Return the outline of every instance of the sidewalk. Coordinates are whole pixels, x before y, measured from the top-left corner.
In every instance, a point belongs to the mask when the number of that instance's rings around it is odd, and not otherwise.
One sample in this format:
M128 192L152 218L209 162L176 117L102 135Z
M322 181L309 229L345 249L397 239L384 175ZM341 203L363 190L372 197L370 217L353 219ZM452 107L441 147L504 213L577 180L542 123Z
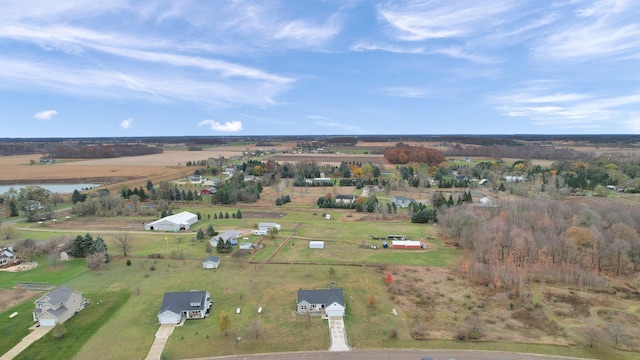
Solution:
M25 349L34 342L41 338L53 328L49 326L42 326L38 327L34 327L33 331L22 339L20 343L19 343L2 356L0 360L11 360Z

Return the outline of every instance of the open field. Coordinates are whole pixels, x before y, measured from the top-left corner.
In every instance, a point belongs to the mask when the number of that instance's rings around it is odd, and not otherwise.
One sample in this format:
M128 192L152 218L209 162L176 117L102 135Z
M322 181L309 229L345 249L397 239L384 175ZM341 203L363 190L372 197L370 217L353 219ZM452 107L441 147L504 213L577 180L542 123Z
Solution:
M94 303L64 326L74 327L65 341L78 340L77 346L55 356L78 359L145 358L157 329L157 314L165 291L209 290L214 304L208 319L188 321L171 335L162 357L168 359L281 351L324 350L330 347L326 321L294 315L297 289L336 286L344 288L348 315L344 317L349 345L359 348L453 348L521 351L605 359L637 359L640 348L640 302L631 292L595 293L540 283L515 292L477 285L458 275L456 268L466 253L445 244L439 237L438 226L411 224L406 209L394 215L359 213L354 210L320 209L314 204L320 196L359 193L354 187L316 187L294 188L290 179L265 188L257 203L218 207L208 203L181 203L173 211L199 212L203 218L185 233L142 232L143 223L157 219L153 216L123 216L107 218L83 218L72 216L55 224L18 223L18 234L11 240L0 240L0 247L26 238L43 241L55 236L71 240L77 235L89 234L105 238L112 260L101 272L89 271L83 259L63 263L50 261L46 256L38 257L39 267L22 273L0 273L0 296L11 301L0 312L0 328L11 329L11 335L0 337L0 354L27 333L35 293L13 289L20 282L45 282L54 285L64 284L85 293ZM53 165L29 165L29 157L0 158L6 165L47 172L62 181L77 168L91 174L117 173L139 187L149 178L154 182L176 179L192 172L193 168L182 166L187 161L219 156L224 151L241 151L248 146L235 147L212 148L197 152L171 150L157 156L66 162ZM219 270L202 270L201 262L206 256L206 241L195 241L196 231L212 225L220 232L231 229L241 229L251 243L261 243L263 248L246 253L218 254L223 262ZM604 329L611 323L623 324L630 331L624 335L626 353L601 344L610 343L610 334L601 331L600 342L594 349L584 345L590 328ZM371 238L400 233L429 244L428 250L370 249L370 243L381 247L381 241ZM405 189L376 194L385 203L392 195L405 195L426 203L438 189ZM284 227L276 237L248 235L260 221L276 221ZM128 267L114 239L114 233L128 231L133 238ZM477 323L481 335L478 341L453 341L459 330ZM232 316L228 337L218 332L217 316L224 309ZM114 306L96 322L97 301L113 299ZM24 353L22 358L33 358L54 339L43 339L31 353ZM240 208L243 219L214 219L214 214L233 213ZM484 195L510 197L483 189L472 189L474 200ZM334 155L319 155L314 161L325 163L345 159ZM274 207L276 196L291 195L292 203ZM325 240L324 250L308 249L309 240ZM356 154L349 161L359 161L378 155ZM603 201L607 198L583 197L568 201ZM17 310L20 315L11 322L7 315ZM77 331L85 331L93 336L77 337ZM392 274L393 282L385 284L386 273ZM149 254L160 254L163 259L150 259ZM397 339L389 338L390 331L397 330ZM624 196L620 201L634 201L638 199ZM309 153L296 158L310 160ZM324 213L331 214L332 220L326 220Z

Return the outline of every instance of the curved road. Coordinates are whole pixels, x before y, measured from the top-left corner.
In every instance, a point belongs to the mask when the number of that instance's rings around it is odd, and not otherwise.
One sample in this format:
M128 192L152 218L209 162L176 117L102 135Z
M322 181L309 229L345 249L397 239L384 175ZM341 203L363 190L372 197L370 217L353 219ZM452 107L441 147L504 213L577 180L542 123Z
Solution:
M425 357L429 357L435 360L447 360L451 359L460 360L544 360L575 359L586 360L582 358L569 357L505 352L484 351L470 350L433 350L429 349L421 350L369 350L342 352L303 352L285 353L240 355L202 358L190 360L220 360L224 359L235 360L296 360L300 359L309 360L324 360L328 359L351 360L419 360Z

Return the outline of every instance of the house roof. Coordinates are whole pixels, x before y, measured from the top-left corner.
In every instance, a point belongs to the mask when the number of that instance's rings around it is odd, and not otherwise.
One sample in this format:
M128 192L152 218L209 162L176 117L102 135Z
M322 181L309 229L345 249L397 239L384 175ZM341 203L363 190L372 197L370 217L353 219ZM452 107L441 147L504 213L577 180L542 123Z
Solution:
M416 201L412 199L405 196L392 196L391 199L391 201L396 202L404 202L406 201L412 202Z
M279 224L274 222L260 222L258 225L259 229L261 227L275 227L279 226Z
M207 308L208 304L206 304L207 300L207 291L190 291L188 292L169 292L165 293L159 314L168 310L177 314L179 314L184 310L203 310ZM197 304L197 306L193 305Z
M220 237L221 238L225 241L240 237L242 233L240 231L234 230L229 230L214 236L210 241L213 240L217 241Z
M298 299L297 303L302 303L300 302L305 301L311 304L323 304L327 305L331 304L335 302L343 306L345 306L344 296L342 288L330 288L328 289L302 290L298 290Z
M164 217L149 224L154 224L162 222L170 222L176 224L183 224L187 223L195 217L196 217L197 220L197 215L186 211L184 211L177 214L172 215Z
M218 263L220 262L220 258L216 256L210 256L206 258L203 262L211 262L209 261L213 262Z
M66 286L62 286L57 288L45 295L41 297L34 302L38 303L48 303L54 305L60 304L68 300L75 291Z
M355 199L356 197L356 195L336 195L335 199Z

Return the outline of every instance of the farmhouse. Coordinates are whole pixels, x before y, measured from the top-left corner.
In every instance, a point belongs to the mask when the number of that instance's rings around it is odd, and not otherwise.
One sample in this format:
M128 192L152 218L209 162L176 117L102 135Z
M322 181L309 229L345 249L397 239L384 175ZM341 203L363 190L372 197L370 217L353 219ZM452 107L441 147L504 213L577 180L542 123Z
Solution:
M427 245L419 241L411 240L392 240L392 246L390 246L394 249L426 249Z
M324 241L309 241L309 248L312 249L324 249Z
M188 230L190 227L192 225L198 221L197 215L186 211L180 213L168 216L145 225L145 230L160 231L173 231L175 232L183 230Z
M412 199L404 196L394 196L389 200L398 207L403 208L407 208L412 203L416 201Z
M88 301L83 297L81 292L75 291L66 286L62 286L35 300L35 309L33 312L33 321L38 323L41 326L54 326L58 323L62 323L84 308Z
M187 319L204 319L209 312L211 305L211 294L207 291L191 291L187 292L165 292L160 312L157 314L159 324L178 324Z
M204 260L202 265L204 270L205 269L216 269L219 267L220 263L220 258L216 256L209 256Z
M219 240L228 241L232 243L237 243L237 239L241 237L242 233L240 231L234 230L228 230L210 239L210 245L214 247L218 246L217 245Z
M342 288L331 288L329 289L303 290L298 290L297 305L297 313L300 315L315 315L338 316L344 316L346 307Z
M258 224L258 229L261 230L269 231L270 229L274 228L279 231L281 230L281 225L273 222L262 222Z

